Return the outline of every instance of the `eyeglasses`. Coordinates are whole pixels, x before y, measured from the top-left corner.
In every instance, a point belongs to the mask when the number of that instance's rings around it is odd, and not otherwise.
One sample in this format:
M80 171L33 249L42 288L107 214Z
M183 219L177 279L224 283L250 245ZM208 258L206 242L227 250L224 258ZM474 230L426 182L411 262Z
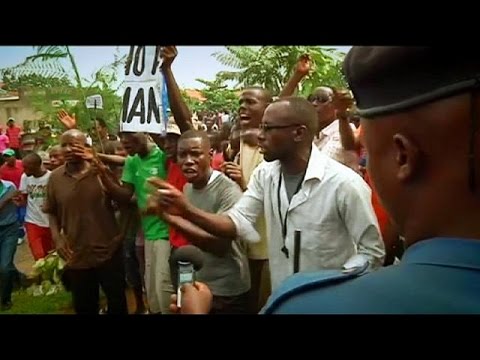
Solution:
M289 128L291 127L303 125L304 124L299 124L281 125L271 125L263 123L262 122L259 126L259 129L262 131L266 132L270 130L277 129Z

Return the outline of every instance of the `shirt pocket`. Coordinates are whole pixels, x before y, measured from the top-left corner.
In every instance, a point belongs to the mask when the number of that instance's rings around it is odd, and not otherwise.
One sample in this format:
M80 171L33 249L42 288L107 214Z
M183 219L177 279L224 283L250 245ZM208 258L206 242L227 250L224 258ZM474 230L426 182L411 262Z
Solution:
M338 246L337 242L335 240L338 225L337 222L326 220L318 223L304 222L304 231L302 231L301 240L301 248L314 252L318 254L330 253L336 250Z

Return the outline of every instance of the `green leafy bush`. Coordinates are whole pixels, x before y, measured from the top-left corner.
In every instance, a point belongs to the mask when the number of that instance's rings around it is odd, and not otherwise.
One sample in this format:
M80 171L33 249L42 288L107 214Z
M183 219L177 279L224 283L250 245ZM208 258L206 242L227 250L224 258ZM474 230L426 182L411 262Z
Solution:
M48 254L45 258L37 260L33 266L34 270L34 274L38 281L27 289L27 293L34 296L49 296L57 293L63 290L63 286L61 281L61 277L65 264L56 251Z

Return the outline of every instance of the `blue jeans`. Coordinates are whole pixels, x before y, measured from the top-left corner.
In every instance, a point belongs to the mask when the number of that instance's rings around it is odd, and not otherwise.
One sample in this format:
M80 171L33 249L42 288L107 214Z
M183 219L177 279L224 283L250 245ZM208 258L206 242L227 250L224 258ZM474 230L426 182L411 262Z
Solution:
M17 271L14 265L14 258L17 247L18 233L18 223L16 222L11 224L3 226L0 226L0 293L1 303L5 304L11 301L11 295L13 288L14 277L15 277Z

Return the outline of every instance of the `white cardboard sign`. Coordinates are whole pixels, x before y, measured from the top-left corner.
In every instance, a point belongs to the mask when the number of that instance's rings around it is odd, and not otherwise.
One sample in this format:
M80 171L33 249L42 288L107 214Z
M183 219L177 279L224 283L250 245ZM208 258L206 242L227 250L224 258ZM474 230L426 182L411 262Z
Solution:
M166 116L166 89L160 67L162 61L160 55L161 46L131 46L128 60L125 71L125 90L123 98L122 114L120 122L120 127L121 131L130 132L146 132L159 134L165 132L167 119Z
M103 109L103 99L101 95L93 95L86 98L86 105L87 109Z

